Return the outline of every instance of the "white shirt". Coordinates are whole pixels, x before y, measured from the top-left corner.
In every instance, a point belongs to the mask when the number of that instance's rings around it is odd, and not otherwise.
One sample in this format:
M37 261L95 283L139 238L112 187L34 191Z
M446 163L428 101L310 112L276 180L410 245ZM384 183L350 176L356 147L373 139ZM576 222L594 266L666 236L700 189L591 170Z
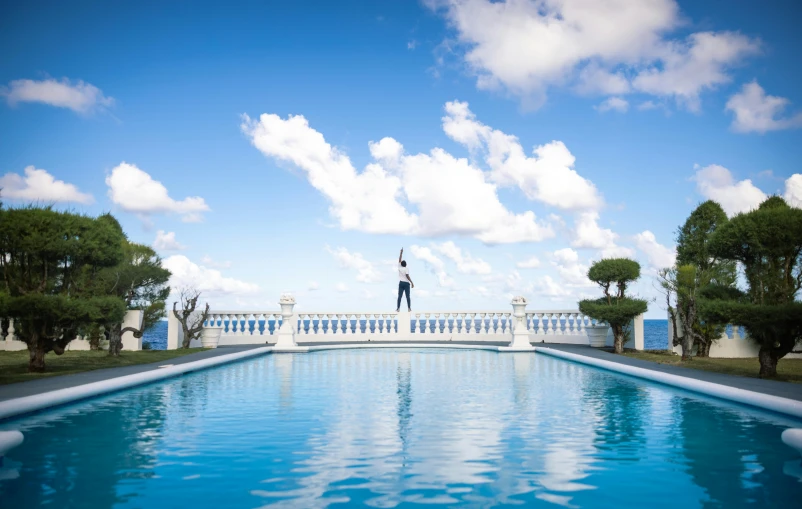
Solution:
M398 265L399 281L408 282L410 281L406 277L409 273L407 268L402 266L401 267L401 264Z

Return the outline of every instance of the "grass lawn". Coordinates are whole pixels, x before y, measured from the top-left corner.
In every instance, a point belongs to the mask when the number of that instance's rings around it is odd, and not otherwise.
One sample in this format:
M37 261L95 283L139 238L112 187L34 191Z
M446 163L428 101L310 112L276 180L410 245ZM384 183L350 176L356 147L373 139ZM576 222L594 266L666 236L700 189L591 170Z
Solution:
M757 358L730 359L726 358L693 358L691 362L682 363L679 355L674 355L668 352L660 351L645 351L625 350L624 355L633 358L688 368L742 376L758 378L759 364ZM802 383L802 359L780 359L777 366L778 376L776 380L798 383Z
M203 351L203 348L163 350L122 351L119 357L110 357L106 351L69 351L60 356L50 353L45 357L46 373L27 373L29 355L27 350L12 352L0 351L0 385L13 383L42 378L76 373L106 368L143 364L164 361L189 354Z

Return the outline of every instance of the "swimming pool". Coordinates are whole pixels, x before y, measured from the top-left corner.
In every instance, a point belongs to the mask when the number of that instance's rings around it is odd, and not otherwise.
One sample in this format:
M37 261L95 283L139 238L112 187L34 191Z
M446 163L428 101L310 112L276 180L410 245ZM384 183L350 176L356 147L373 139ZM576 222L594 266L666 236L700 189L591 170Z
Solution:
M0 429L21 429L26 442L11 451L0 469L0 507L162 508L167 507L407 507L417 505L521 507L794 507L802 495L802 482L792 474L801 462L797 453L780 442L780 433L789 426L802 427L800 422L543 355L461 350L370 349L270 355L200 372L0 424Z

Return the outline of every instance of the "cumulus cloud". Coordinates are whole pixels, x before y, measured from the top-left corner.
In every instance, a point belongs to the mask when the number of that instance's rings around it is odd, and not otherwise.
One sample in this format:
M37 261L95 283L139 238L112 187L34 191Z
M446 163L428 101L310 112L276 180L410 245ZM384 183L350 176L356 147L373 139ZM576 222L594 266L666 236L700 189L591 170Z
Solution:
M244 116L241 128L253 145L265 155L282 162L290 163L304 171L310 184L330 201L330 212L343 229L367 232L426 236L461 235L471 236L489 244L544 240L554 235L551 225L538 221L531 210L517 215L508 210L499 200L496 184L480 169L465 159L460 159L439 148L432 149L430 153L406 154L401 144L390 137L368 145L374 160L361 172L357 171L346 154L326 142L322 134L310 127L304 116L293 116L283 119L276 115L262 114L257 121ZM460 193L443 192L453 187L458 182Z
M683 23L675 0L613 0L607 1L569 0L428 0L429 6L443 14L453 31L458 44L455 51L476 78L478 88L505 91L520 98L526 107L535 108L545 102L549 87L574 86L579 92L618 95L633 91L674 98L691 109L697 109L700 92L731 80L728 69L759 50L759 42L734 32L696 32L683 39L670 37L671 32Z
M517 137L493 129L477 120L466 102L453 101L445 104L446 116L442 119L444 131L450 138L474 151L483 150L486 162L491 170L490 179L499 186L512 186L520 188L528 198L556 208L567 210L598 209L603 205L603 199L594 184L580 175L574 168L575 158L562 142L556 141L534 147L532 156L527 156Z
M581 263L578 252L570 248L563 248L553 252L551 256L551 263L561 278L564 285L571 287L591 287L596 285L588 279L587 274L589 269L589 265Z
M414 245L409 248L415 258L421 260L430 272L436 276L440 287L448 287L453 285L454 283L453 279L446 273L444 262L432 252L431 248Z
M802 127L802 111L787 117L781 117L791 101L782 97L767 95L762 87L755 81L744 85L741 90L729 98L725 109L735 114L731 127L734 131L743 133L754 132L762 133L779 130Z
M5 97L9 105L13 106L22 102L36 102L58 107L70 109L80 114L89 114L93 112L104 110L114 105L114 98L104 96L101 90L90 84L79 80L74 83L65 78L60 81L51 78L39 81L26 79L11 81L7 87L0 88L0 95Z
M434 246L437 251L453 261L456 265L458 272L465 274L472 274L479 275L491 273L492 270L490 265L482 259L474 258L467 252L463 253L461 249L453 241L448 241Z
M572 247L581 248L598 249L603 257L630 257L635 253L629 248L617 245L616 241L619 239L619 235L610 229L601 228L598 223L599 218L599 214L593 211L589 211L576 215L573 233Z
M629 103L625 100L618 97L610 97L594 108L599 112L616 111L623 113L627 111L629 107Z
M732 216L738 213L752 210L758 207L768 196L759 189L748 179L736 182L729 169L718 165L712 164L705 167L696 166L697 171L692 178L696 183L698 192L703 196L719 203L728 216Z
M159 251L180 250L185 249L185 246L181 244L177 241L175 232L166 232L163 230L158 230L157 233L156 238L153 243L153 248Z
M524 261L517 262L516 265L519 268L523 268L528 269L537 268L541 266L541 262L538 258L534 256Z
M218 295L245 294L251 294L258 291L258 285L223 276L220 271L196 264L183 255L173 255L163 261L162 265L172 273L170 284L171 288L192 287L204 293L206 298Z
M204 255L201 260L201 261L205 266L222 269L228 268L232 265L230 261L224 261L220 262L216 261L209 256L208 255Z
M676 250L665 246L657 242L655 235L650 231L647 230L636 235L635 240L637 248L646 255L650 266L656 270L672 267L676 259Z
M798 208L802 208L802 174L794 174L785 181L785 192L783 196L787 203L791 206Z
M337 261L342 268L355 270L357 273L356 280L361 282L370 283L380 282L383 278L382 276L372 263L366 260L361 253L351 252L342 246L332 250L329 246L324 247Z
M154 179L148 174L134 165L123 162L111 171L105 181L109 189L108 196L113 202L125 211L137 214L144 217L158 213L173 213L181 215L183 222L199 222L202 218L202 213L210 210L202 197L188 197L182 200L176 200L170 197L166 188L162 183Z
M54 178L50 173L42 169L37 169L33 166L29 166L24 169L24 176L14 173L8 173L0 178L0 186L3 198L18 200L50 202L72 202L86 204L91 204L94 200L91 194L80 192L76 186Z

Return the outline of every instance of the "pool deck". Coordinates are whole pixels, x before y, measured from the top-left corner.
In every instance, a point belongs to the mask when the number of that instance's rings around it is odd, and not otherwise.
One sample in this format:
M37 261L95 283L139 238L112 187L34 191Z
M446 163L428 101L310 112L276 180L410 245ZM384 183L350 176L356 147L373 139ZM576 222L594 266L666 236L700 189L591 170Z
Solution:
M172 359L151 363L93 370L75 374L61 375L4 385L0 385L0 401L40 394L52 391L111 379L122 376L146 372L160 369L158 366L182 364L262 347L265 345L249 345L245 346L235 346L212 349L186 355Z
M684 377L797 401L802 401L802 384L798 384L710 372L688 368L667 365L616 355L610 352L582 345L534 343L533 346L559 350L565 352ZM264 345L239 346L221 347L187 355L170 360L147 364L95 370L76 374L56 376L0 386L0 402L16 398L41 394L56 390L107 380L123 376L156 370L165 365L177 365L263 347ZM507 343L481 342L453 342L454 345L478 346L506 346ZM302 346L325 346L333 344L328 342L302 343ZM378 341L370 344L381 345L395 344L403 348L403 343ZM419 344L443 345L443 342L415 342ZM365 344L365 342L339 342L336 344Z

